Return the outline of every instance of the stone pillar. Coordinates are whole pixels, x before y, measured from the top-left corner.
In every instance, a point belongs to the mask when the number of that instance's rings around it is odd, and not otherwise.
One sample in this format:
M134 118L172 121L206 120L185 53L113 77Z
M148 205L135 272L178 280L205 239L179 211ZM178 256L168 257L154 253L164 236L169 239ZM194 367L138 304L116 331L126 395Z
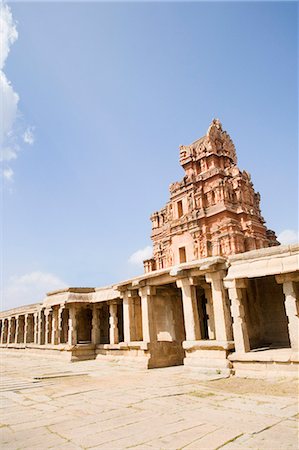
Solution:
M28 343L27 342L28 337L28 333L29 329L28 331L29 325L28 327L29 323L28 322L29 318L29 314L25 314L24 317L24 344Z
M206 281L211 284L212 298L213 302L214 318L216 338L219 341L228 341L232 340L231 317L230 310L223 283L224 271L215 272L209 273L205 275Z
M8 327L7 340L7 344L12 343L12 317L9 317L8 320Z
M196 291L196 287L192 284L192 280L189 280L189 278L183 278L176 281L177 287L181 288L182 294L183 309L186 338L187 341L195 341L201 339L201 335L197 302Z
M57 307L53 307L52 310L52 321L51 340L51 344L53 345L57 345L58 343L58 309Z
M283 291L285 298L285 308L288 321L289 338L292 350L298 353L299 347L299 286L299 275L296 273L288 273L286 274L276 275L276 282L283 285Z
M246 280L240 279L234 279L236 280L225 281L225 287L228 288L228 292L229 298L231 302L231 312L233 319L233 335L235 347L235 351L239 353L244 353L250 351L250 345L247 326L245 316L244 308L242 298L242 289L246 288L247 284Z
M38 336L39 332L38 334L39 326L39 314L40 313L36 312L34 314L34 344L38 344Z
M1 330L0 343L1 345L3 342L4 326L4 319L0 319L1 326Z
M18 343L19 327L19 316L15 316L15 336L14 343L16 344Z
M57 312L57 343L60 344L62 340L61 337L62 332L63 334L63 315L65 307L65 305L63 304L61 304Z
M205 294L205 297L207 301L206 306L206 310L208 318L207 320L208 324L208 335L209 339L213 340L216 338L215 333L214 311L213 307L212 294L210 285L206 283L204 283L201 285L204 290Z
M37 314L37 342L35 342L39 345L41 345L42 339L42 310L39 310Z
M128 343L134 340L135 340L134 313L133 308L134 310L134 299L131 291L126 291L122 293L123 305L123 315L124 337L124 342Z
M142 321L143 342L151 342L156 341L156 336L154 320L153 305L153 298L156 293L155 287L149 286L144 286L139 289L139 295L141 299Z
M69 312L68 331L68 344L71 345L76 345L77 343L77 326L76 311L76 307L72 305L70 305L69 308Z
M109 304L109 315L110 313L109 321L110 327L109 331L110 339L110 344L116 344L119 342L118 327L117 308L117 302L113 302Z
M45 309L44 313L45 317L45 345L48 345L50 342L49 329L50 311L49 309Z
M92 317L92 343L95 344L95 345L100 343L100 326L99 313L99 309L97 304L93 304Z
M294 282L292 281L288 281L283 283L283 290L285 297L285 305L286 313L288 317L288 321L289 337L292 350L299 351L299 323L298 319L299 313L299 298L298 291Z

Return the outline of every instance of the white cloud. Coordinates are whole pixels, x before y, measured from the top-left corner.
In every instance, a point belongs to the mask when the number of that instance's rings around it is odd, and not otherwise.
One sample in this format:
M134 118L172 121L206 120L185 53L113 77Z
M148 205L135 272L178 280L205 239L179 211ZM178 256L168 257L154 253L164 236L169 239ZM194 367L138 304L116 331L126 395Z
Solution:
M10 8L3 2L1 2L0 7L0 39L1 43L0 64L0 69L2 70L9 53L11 45L15 42L18 37L18 33L16 27L16 25L13 20Z
M3 170L3 175L5 179L9 181L13 181L13 177L14 173L12 169L9 167Z
M6 287L5 285L1 296L3 300L2 309L9 309L18 306L41 302L47 293L52 290L64 288L67 286L65 282L55 275L51 273L36 271L20 276L13 276L9 278Z
M30 145L32 145L33 144L35 140L34 131L34 127L28 127L25 131L23 135L23 138L24 142Z
M129 263L136 265L142 265L144 260L148 259L152 257L152 247L150 246L146 246L145 248L141 249L138 250L131 255L128 261L129 261Z
M279 234L277 238L280 243L283 244L287 244L298 243L299 241L299 235L298 231L293 230L289 229L285 229L287 230L284 230Z
M17 141L21 138L20 132L16 128L17 121L19 114L18 108L19 100L19 95L15 92L11 83L4 72L5 64L10 51L11 47L18 38L18 34L15 21L10 8L4 1L0 1L0 40L1 44L0 53L0 96L1 100L0 105L0 161L11 161L17 158L20 148ZM24 143L33 144L34 140L33 129L28 127L23 136ZM3 171L1 176L5 176Z

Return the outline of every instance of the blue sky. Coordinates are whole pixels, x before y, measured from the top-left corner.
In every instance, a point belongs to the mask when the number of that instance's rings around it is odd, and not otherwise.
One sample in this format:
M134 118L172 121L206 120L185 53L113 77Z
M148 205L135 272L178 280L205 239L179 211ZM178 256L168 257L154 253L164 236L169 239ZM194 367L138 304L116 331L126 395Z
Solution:
M128 261L133 253L150 245L150 214L168 201L168 184L184 176L178 161L179 145L190 143L204 134L213 118L218 116L236 145L239 167L250 172L255 187L261 194L262 212L268 227L279 232L298 229L297 78L297 4L293 2L268 2L116 3L9 3L18 36L9 46L10 51L5 59L4 72L18 98L16 116L9 136L16 143L15 157L2 161L2 186L3 238L2 309L43 299L43 291L60 286L102 286L143 272L142 266Z

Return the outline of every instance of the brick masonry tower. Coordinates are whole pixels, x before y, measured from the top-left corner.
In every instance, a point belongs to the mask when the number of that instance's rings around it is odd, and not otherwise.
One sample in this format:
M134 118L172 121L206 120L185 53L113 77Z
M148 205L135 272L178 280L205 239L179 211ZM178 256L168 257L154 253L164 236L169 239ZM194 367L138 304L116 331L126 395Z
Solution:
M151 271L211 256L225 256L279 244L273 231L267 229L260 208L260 194L255 192L249 173L238 168L235 147L228 133L222 129L222 125L218 119L214 119L211 124L205 136L187 146L180 146L180 162L185 172L184 180L170 184L170 200L161 210L153 213L151 217L152 224L153 258L145 261L144 266L145 272Z

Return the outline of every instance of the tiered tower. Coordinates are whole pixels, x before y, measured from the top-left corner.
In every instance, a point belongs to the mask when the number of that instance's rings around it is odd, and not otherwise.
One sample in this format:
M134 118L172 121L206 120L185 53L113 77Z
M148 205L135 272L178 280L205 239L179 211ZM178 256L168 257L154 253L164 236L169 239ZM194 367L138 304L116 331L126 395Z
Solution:
M151 215L152 226L153 258L148 260L144 261L145 272L168 267L181 263L191 261L210 256L225 256L279 244L273 231L267 229L260 208L260 194L255 192L249 173L238 169L235 147L228 133L222 129L222 125L218 119L214 119L209 128L206 135L188 146L180 146L180 162L186 174L181 182L176 182L170 185L170 201L160 210Z

